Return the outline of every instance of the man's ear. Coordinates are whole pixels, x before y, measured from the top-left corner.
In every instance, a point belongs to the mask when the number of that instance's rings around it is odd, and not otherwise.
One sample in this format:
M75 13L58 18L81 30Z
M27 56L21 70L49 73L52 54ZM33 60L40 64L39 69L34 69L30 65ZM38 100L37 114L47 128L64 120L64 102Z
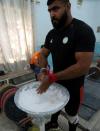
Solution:
M67 9L69 9L69 11L71 7L71 3L68 2L66 5Z

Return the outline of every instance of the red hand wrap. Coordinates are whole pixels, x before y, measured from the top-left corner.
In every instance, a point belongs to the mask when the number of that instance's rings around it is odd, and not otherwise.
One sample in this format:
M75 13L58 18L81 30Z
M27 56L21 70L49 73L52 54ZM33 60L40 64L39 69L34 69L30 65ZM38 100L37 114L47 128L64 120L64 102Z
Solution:
M48 76L50 83L52 83L58 80L57 79L57 78L55 74L50 72L49 71Z

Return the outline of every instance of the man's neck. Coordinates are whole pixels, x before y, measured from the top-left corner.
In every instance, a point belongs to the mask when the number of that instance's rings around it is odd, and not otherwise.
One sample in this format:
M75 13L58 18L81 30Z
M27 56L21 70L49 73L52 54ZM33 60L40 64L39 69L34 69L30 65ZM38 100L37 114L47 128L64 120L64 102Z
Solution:
M69 26L73 19L73 17L71 15L68 20L66 22L65 26L63 27L65 27Z
M59 31L60 31L69 26L71 23L73 19L73 17L71 15L70 18L66 21L65 25L58 29L55 29Z

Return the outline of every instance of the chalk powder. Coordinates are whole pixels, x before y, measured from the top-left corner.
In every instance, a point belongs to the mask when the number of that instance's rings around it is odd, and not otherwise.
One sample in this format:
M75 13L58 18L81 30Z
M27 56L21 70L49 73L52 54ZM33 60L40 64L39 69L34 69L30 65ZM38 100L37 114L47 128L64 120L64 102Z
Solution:
M37 94L37 92L36 90L39 86L39 84L34 86L37 88L34 88L35 87L31 84L29 85L25 85L25 89L24 87L23 90L19 93L19 97L18 102L21 107L24 107L24 109L34 112L38 113L39 112L47 112L52 111L58 108L64 104L65 100L68 100L67 96L63 94L61 90L55 86L54 88L54 85L51 85L47 91L45 93L41 94Z

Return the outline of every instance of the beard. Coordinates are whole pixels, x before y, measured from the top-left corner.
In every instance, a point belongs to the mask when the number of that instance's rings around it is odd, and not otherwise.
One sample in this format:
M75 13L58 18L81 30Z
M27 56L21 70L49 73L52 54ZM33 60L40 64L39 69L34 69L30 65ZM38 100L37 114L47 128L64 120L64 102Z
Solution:
M62 18L58 19L54 17L51 18L51 20L52 24L55 29L59 29L65 26L66 22L68 18L67 12L65 11L61 17Z

